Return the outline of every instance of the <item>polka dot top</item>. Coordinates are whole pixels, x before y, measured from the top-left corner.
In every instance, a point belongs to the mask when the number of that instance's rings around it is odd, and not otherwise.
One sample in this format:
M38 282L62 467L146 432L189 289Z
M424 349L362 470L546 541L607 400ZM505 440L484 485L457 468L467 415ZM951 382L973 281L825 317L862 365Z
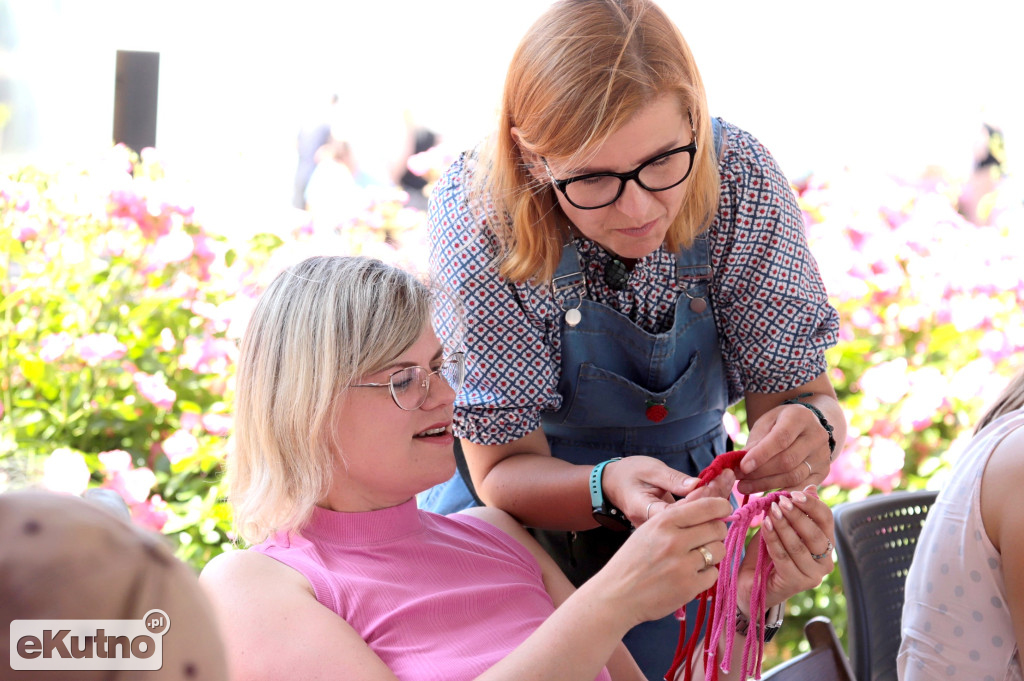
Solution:
M1024 426L1024 410L1017 410L996 420L980 433L959 459L951 481L940 493L925 522L907 579L902 621L902 642L898 659L899 678L903 681L943 679L969 679L973 681L1019 681L1023 677L1013 626L1007 605L1001 558L984 529L980 505L980 491L982 474L995 446L1011 431Z

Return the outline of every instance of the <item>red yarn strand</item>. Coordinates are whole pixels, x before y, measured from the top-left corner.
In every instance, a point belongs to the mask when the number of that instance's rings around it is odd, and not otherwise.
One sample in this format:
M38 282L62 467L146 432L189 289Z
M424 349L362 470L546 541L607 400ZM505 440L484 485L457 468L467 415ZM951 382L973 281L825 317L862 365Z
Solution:
M672 665L665 675L665 681L675 681L680 668L684 666L683 681L692 681L698 637L710 608L711 618L704 644L705 681L717 681L719 666L726 674L730 671L735 635L734 616L737 611L739 570L749 528L757 518L767 513L772 505L784 496L790 496L788 492L776 491L751 500L747 494L737 511L724 520L730 524L725 542L726 554L719 566L719 577L715 585L698 596L697 620L688 637L685 606L675 613L680 622L680 635ZM764 541L758 540L757 558L749 608L751 621L744 647L742 666L744 678L760 679L764 645L763 638L767 583L773 564ZM738 450L719 455L698 476L699 481L695 489L707 485L727 469L737 470L746 450ZM719 664L717 660L718 642L725 635L724 659Z

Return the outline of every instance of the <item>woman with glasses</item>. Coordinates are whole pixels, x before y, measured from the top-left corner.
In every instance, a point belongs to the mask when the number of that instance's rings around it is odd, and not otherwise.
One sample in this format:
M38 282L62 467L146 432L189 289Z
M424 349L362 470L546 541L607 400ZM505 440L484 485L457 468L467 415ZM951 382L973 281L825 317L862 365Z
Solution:
M638 681L642 676L620 639L637 622L666 615L715 582L731 506L721 495L733 480L728 475L716 491L665 506L587 585L575 592L557 566L518 523L499 509L480 507L446 517L418 510L414 496L454 474L452 408L464 376L463 354L439 342L429 322L434 293L408 273L368 258L317 256L279 274L260 299L242 340L237 370L234 447L228 459L229 496L239 534L253 547L224 553L209 562L200 578L212 599L223 630L232 679L343 679L350 681L521 679ZM776 564L766 597L769 605L819 582L832 563L811 559L807 547L825 545L833 529L829 508L809 492L798 494L761 533ZM754 573L752 559L743 566L747 598Z
M575 583L580 585L614 553L632 526L639 526L692 488L693 476L729 447L722 417L727 407L743 400L749 433L738 484L741 494L821 483L845 438L845 419L826 371L825 350L837 341L838 321L804 236L802 216L786 178L767 150L751 134L710 114L694 58L678 29L660 8L648 0L559 0L530 28L510 61L496 132L481 147L460 157L435 185L429 210L432 274L465 312L467 381L455 404L455 428L469 470L422 496L424 508L447 513L475 502L463 480L470 477L477 500L507 511L531 528ZM670 618L630 634L626 641L652 679L671 658L678 625ZM443 339L455 328L456 316L441 313L434 322Z

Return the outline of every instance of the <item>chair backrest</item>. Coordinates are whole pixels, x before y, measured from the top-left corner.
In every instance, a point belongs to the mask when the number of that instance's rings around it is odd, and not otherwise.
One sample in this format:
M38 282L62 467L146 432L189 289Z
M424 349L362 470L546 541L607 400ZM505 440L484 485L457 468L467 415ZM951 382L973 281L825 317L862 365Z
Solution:
M804 626L805 635L811 646L810 651L800 654L762 674L762 681L856 681L849 662L830 620L822 615L808 621Z
M897 681L896 661L901 639L901 623L905 583L922 526L937 495L935 491L896 491L836 505L834 511L838 564L847 604L849 657L858 681Z

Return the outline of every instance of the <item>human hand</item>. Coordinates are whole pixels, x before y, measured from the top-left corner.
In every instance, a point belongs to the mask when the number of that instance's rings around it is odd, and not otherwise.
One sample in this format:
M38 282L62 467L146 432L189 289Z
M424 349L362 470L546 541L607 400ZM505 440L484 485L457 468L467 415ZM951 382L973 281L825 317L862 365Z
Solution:
M758 532L752 539L741 564L738 580L738 602L744 606L749 603L757 557L757 542L764 542L774 564L768 576L766 604L771 607L803 591L816 587L834 569L833 550L834 523L831 509L818 498L816 488L810 484L802 491L793 492L791 498L784 497L770 507Z
M777 489L793 489L821 483L830 471L832 453L829 446L828 432L824 429L813 411L798 404L782 404L765 413L753 424L747 442L747 454L741 463L737 491L742 494L759 493Z
M629 519L634 527L638 527L675 502L673 495L693 499L712 497L729 498L735 479L733 471L726 471L706 486L694 491L698 480L670 467L660 460L645 456L630 456L606 465L603 474L603 492Z
M597 575L587 582L597 582L605 596L615 599L613 607L626 610L637 623L660 618L674 611L714 584L718 577L717 564L724 558L727 527L723 519L732 513L731 504L725 499L724 498L683 499L664 506L659 513L634 532Z

